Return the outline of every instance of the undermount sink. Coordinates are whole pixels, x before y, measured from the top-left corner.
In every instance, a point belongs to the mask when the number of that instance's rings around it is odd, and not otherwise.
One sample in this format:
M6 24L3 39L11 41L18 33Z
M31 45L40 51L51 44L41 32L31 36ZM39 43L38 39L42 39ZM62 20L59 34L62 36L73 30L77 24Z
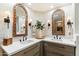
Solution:
M50 40L57 41L64 41L61 39L52 39Z
M51 40L62 41L64 40L64 37L60 36L53 36Z
M64 39L63 38L59 39L55 38L50 39L56 41L63 41Z
M34 40L26 40L22 42L19 43L24 44L28 44L34 42Z

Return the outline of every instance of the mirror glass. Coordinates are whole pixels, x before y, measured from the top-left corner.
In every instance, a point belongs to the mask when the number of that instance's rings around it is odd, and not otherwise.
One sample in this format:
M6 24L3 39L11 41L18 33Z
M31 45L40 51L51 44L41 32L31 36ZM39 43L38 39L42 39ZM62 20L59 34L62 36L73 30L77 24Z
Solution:
M25 32L25 18L26 20L25 14L26 16L25 12L22 7L17 6L16 9L16 34L24 34Z
M58 10L56 10L53 14L53 20L57 21L61 21L63 16L62 11Z
M13 36L22 36L27 34L27 22L28 24L27 20L28 16L27 18L27 12L25 8L22 4L17 4L14 6L14 10L13 15L14 13L13 18L14 16L13 21Z
M52 34L59 35L64 35L65 33L65 15L63 10L59 9L58 9L53 12L52 21Z

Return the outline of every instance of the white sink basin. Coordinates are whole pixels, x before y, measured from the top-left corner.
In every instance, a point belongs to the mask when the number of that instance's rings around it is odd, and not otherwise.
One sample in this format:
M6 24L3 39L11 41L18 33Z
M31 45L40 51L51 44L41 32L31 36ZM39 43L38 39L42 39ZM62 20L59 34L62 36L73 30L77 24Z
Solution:
M22 42L19 43L24 44L28 44L34 42L34 40L26 40Z
M50 40L59 41L63 41L65 39L52 39Z

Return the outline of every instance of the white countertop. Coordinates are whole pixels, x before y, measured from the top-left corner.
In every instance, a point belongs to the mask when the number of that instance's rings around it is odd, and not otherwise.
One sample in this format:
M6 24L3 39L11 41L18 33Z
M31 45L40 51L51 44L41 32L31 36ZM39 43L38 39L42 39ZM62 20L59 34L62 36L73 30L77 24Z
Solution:
M6 52L7 55L12 55L22 50L31 46L36 43L40 42L42 40L35 40L34 38L34 42L28 43L26 43L26 44L22 42L23 43L19 42L21 41L13 42L13 44L6 46L1 45L2 49Z
M70 40L55 40L54 38L54 40L51 38L38 39L33 38L29 38L26 40L33 40L33 42L28 43L24 42L26 43L21 42L23 43L19 42L21 41L13 42L13 44L6 46L4 46L1 44L2 49L8 54L6 55L12 55L20 51L33 45L34 44L35 44L41 41L45 41L58 43L71 46L76 46L75 42Z
M53 42L62 44L70 46L76 46L76 42L71 40L66 39L64 40L57 40L50 38L46 38L42 40L44 41Z

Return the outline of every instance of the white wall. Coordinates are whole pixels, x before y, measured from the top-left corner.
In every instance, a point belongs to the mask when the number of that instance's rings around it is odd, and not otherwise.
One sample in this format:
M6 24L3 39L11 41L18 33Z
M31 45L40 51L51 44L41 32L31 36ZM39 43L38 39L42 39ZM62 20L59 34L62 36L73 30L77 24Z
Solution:
M79 25L78 27L79 23L79 3L76 3L75 6L75 33L77 34L76 37L76 55L79 56Z
M75 11L74 6L74 4L66 6L59 8L62 9L63 9L65 13L65 38L76 40L74 39L73 38L74 34L73 36L74 32L75 28L74 30L75 22L74 24L75 18L75 14L74 9ZM53 27L50 27L49 31L47 26L48 20L50 20L50 24L52 20L52 13L55 12L53 11L57 9L52 9L54 10L43 13L33 11L27 12L29 13L29 17L34 21L32 21L33 25L36 21L36 20L40 20L43 21L44 24L45 22L46 30L45 34L51 36L52 34L52 29L51 28ZM73 24L72 29L73 27L72 32L73 32L71 36L69 36L68 32L69 34L69 30L67 24L68 19L66 18L70 17L72 22L73 22ZM53 24L51 24L51 25L52 25Z
M7 35L7 34L11 34L12 32L12 8L11 4L4 3L0 3L0 39L1 39ZM7 16L8 12L10 12L9 16L11 21L9 30L7 27L7 25L8 24L4 23L4 17L5 19L8 15Z
M79 23L79 3L76 3L75 6L75 30L76 34L79 34L79 25L78 27Z
M45 24L45 28L46 26L47 18L46 20L47 16L46 18L46 13L42 13L29 10L31 11L28 12L29 18L29 20L32 19L32 25L36 25L35 24L37 20L43 21L41 22ZM31 34L29 29L31 28L27 29L29 30L29 36L31 36L32 32ZM45 33L47 33L46 31Z
M75 30L75 14L74 10L75 12L74 4L60 8L64 10L65 14L65 34L67 38L72 38L70 39L74 38ZM68 17L72 18L70 19L72 23L73 21L72 30L69 30L67 24L68 19L69 21ZM72 35L70 37L69 34L68 35L69 31L72 31ZM72 39L75 40L77 39Z
M73 3L72 5L64 6L66 7L62 7L59 9L63 9L65 13L65 39L66 37L69 41L69 39L75 41L76 40L75 36L75 5ZM52 19L52 14L54 11L54 10L44 13L35 12L30 10L28 13L29 13L29 18L31 18L33 20L32 23L35 24L36 20L40 20L44 22L46 25L46 30L45 34L51 36L52 34L52 29L51 29L53 27L50 27L50 28L48 31L47 24L48 20L50 20L50 24ZM70 36L68 35L69 31L67 24L68 18L69 17L70 17L72 22L73 22L73 27L72 25L73 31L72 29L73 34ZM76 55L79 55L79 43L78 45L79 41L79 37L77 37L77 41L75 42L77 42ZM76 28L77 29L78 29L78 24L79 24L77 20L76 23L77 21ZM30 31L29 29L29 34L31 34ZM77 10L78 12L79 10L79 9ZM78 7L77 6L77 8L78 8ZM78 15L77 14L77 16L78 16ZM77 31L79 30L76 30Z
M76 56L79 56L79 36L76 36Z
M13 5L10 4L0 4L0 8L1 10L0 10L0 35L1 37L6 37L4 36L4 33L6 33L6 35L11 35L12 36L12 24L13 24L13 15L12 15L12 8L13 8ZM26 8L28 12L28 21L30 21L30 19L32 19L32 24L35 24L36 20L40 20L43 21L43 23L45 23L46 25L45 26L46 26L46 31L45 34L51 36L52 35L52 31L51 31L52 29L51 29L51 26L50 29L48 30L48 28L47 28L47 22L48 22L48 20L50 20L50 23L52 19L52 14L54 10L48 12L45 12L45 13L36 12L29 9L27 8ZM63 9L65 13L65 17L66 17L65 19L65 22L67 22L67 19L66 19L68 16L71 17L71 19L74 22L74 5L69 5L69 6L62 7L61 9ZM5 13L4 12L7 11L7 10L10 11L11 14L10 14L10 20L11 20L10 27L9 29L7 29L6 24L3 21L5 16L6 17ZM68 30L66 25L66 23L65 23L65 26L66 28L65 27L66 31L65 31L66 32L66 36L65 37L69 37L69 38L72 38L72 36L68 36ZM32 33L31 33L30 27L28 28L28 36L30 37ZM6 32L8 32L7 34ZM16 37L15 39L17 39ZM7 30L9 30L7 31ZM8 9L7 9L8 8ZM74 29L73 29L74 30Z

